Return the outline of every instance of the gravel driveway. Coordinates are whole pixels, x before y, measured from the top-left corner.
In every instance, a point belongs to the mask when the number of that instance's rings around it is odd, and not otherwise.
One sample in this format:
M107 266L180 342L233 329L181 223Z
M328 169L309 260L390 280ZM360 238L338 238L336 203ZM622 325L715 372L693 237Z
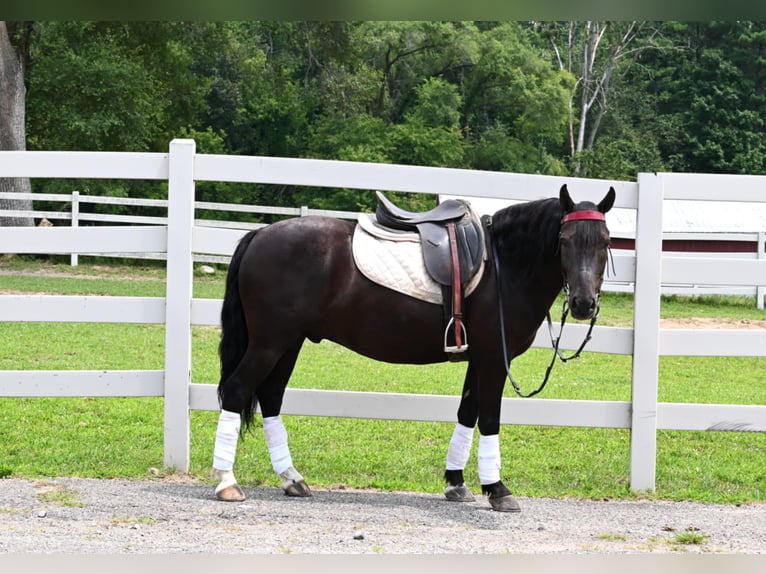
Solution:
M279 489L244 487L249 499L242 503L224 503L214 500L211 486L183 478L173 477L141 481L63 478L47 480L0 479L0 553L206 553L307 554L582 553L723 553L766 554L766 504L751 504L739 506L647 501L596 501L520 498L521 514L502 514L490 510L486 500L479 496L476 503L450 503L440 495L343 490L315 490L311 499L286 498Z

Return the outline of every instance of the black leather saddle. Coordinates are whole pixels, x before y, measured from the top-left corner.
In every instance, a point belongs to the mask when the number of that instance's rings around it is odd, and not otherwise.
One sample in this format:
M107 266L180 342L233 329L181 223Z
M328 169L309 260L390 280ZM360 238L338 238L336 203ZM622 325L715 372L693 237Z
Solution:
M447 324L444 336L444 350L452 360L469 348L462 314L464 286L481 270L484 257L484 232L480 221L473 213L468 203L453 199L444 201L431 210L419 213L407 211L393 204L381 192L377 192L376 220L380 226L396 230L417 231L420 237L425 267L430 276L441 285L444 295L445 316Z
M447 223L454 222L460 272L460 282L464 284L470 281L481 267L484 256L484 234L480 221L473 214L469 204L461 200L452 199L444 201L431 210L419 213L407 211L395 205L380 192L377 193L378 202L375 215L379 225L392 229L414 231L419 233L421 240L425 265L428 272L437 283L444 285L452 285L452 267L449 238Z

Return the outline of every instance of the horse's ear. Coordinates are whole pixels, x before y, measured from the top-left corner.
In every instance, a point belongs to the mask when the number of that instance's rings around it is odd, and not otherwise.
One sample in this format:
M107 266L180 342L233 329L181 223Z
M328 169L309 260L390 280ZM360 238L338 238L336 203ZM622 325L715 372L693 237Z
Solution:
M560 190L559 198L562 209L565 214L573 211L575 207L574 203L569 194L566 184L563 184Z
M598 210L603 213L607 212L612 208L615 201L616 193L613 187L610 186L610 188L607 194L601 201L598 205Z

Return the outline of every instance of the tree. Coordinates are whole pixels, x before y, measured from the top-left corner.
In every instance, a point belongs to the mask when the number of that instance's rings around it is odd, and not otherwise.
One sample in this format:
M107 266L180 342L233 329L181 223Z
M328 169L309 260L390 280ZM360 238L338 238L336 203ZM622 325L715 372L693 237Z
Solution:
M556 70L540 55L521 26L516 23L502 23L483 30L479 39L479 51L474 68L467 73L462 85L464 105L463 110L463 129L470 144L468 154L470 167L488 170L563 174L564 166L552 155L563 143L567 118L566 108L568 95L575 82L567 70Z
M564 23L537 23L536 27L549 42L559 69L569 71L577 80L571 92L569 102L569 155L575 159L574 175L585 175L577 156L585 150L593 148L602 122L610 107L612 99L621 86L621 80L646 49L657 47L655 41L660 34L661 28L649 22L588 21L580 22L573 21Z
M184 128L195 125L205 104L204 96L208 89L207 79L189 72L193 59L192 49L203 25L167 22L85 22L48 21L35 23L36 33L29 50L27 114L27 145L29 149L104 151L166 151L169 141L180 134ZM68 192L75 189L99 195L145 197L164 197L166 187L159 182L138 180L69 180L35 180L35 189L48 192ZM103 212L120 212L128 208L96 205L91 208Z
M443 77L454 83L459 83L462 71L472 68L477 54L477 29L473 23L424 21L389 22L369 21L354 26L351 37L361 46L363 59L370 62L377 75L378 83L377 96L371 104L371 113L391 123L399 123L410 106L415 103L413 90L425 79L432 77Z
M652 53L645 63L653 72L648 78L641 78L644 93L653 103L651 126L669 169L686 172L766 174L766 52L766 25L761 22L726 22L672 23L667 32L681 49Z
M32 28L31 22L12 22L0 21L0 150L11 151L22 151L26 149L25 112L26 89L25 84L25 70L28 58L28 49ZM31 185L28 178L0 178L0 192L31 193ZM32 209L32 200L4 199L0 197L0 210L9 210L20 211ZM31 226L35 224L31 217L10 216L12 217L0 217L0 226Z

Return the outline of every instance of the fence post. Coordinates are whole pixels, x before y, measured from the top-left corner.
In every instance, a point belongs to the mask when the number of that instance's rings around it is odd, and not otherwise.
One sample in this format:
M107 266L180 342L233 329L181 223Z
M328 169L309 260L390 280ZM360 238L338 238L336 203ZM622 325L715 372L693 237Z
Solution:
M195 193L194 174L195 141L186 139L175 139L170 143L169 164L166 288L164 412L164 466L180 472L188 472L190 453L190 414L189 392L191 380L191 307L193 276L192 237Z
M757 257L760 261L766 259L766 232L762 231L758 232L757 251ZM756 287L756 298L757 308L761 310L764 309L764 299L766 299L766 285L760 285Z
M72 191L71 212L71 227L75 228L79 226L79 195L80 195L78 191ZM79 261L77 252L70 254L70 266L74 267L78 266Z
M655 489L657 412L659 364L659 340L661 289L663 184L661 175L643 173L638 176L639 186L636 237L636 270L634 300L634 333L630 462L631 486L632 491L650 491Z

